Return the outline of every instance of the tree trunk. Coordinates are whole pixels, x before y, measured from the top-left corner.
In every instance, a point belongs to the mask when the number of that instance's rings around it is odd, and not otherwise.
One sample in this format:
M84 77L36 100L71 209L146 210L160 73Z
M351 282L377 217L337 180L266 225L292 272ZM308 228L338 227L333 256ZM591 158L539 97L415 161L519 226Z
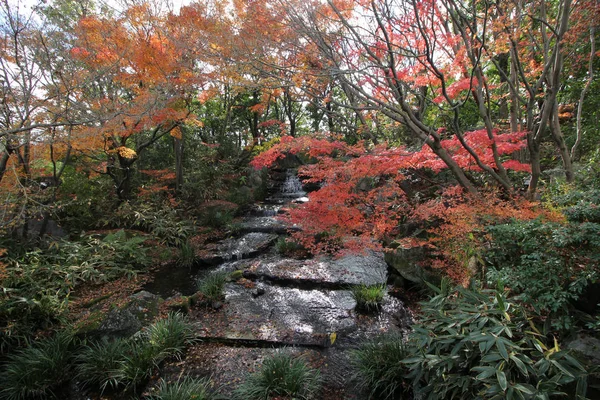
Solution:
M574 172L570 153L563 136L561 131L558 114L558 106L555 102L553 112L551 117L550 124L550 131L552 135L554 141L561 155L562 160L565 173L565 178L568 183L572 183L574 180Z
M183 161L184 141L182 135L181 139L173 136L173 143L175 158L176 187L177 194L181 191L183 184Z

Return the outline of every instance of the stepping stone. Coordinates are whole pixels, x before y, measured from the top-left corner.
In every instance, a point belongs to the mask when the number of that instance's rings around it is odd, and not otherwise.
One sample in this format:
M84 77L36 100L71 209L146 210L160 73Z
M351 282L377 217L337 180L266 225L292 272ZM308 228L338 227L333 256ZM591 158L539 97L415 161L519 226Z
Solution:
M258 342L274 342L295 345L328 346L330 339L329 334L345 335L357 329L356 320L353 313L356 303L350 291L304 290L271 286L260 282L254 287L247 287L237 284L226 284L225 306L217 313L210 310L201 310L196 327L199 337Z
M369 285L385 284L387 280L387 266L382 253L370 251L364 254L349 255L336 259L326 257L308 260L284 259L274 257L256 261L248 264L248 273L275 281L290 281L300 283L322 284L332 286L355 285Z
M267 216L265 217L253 217L245 218L240 225L240 230L243 232L258 232L269 233L282 234L286 233L288 229L284 223L274 217Z
M219 242L204 252L204 254L199 254L197 259L199 263L214 265L226 261L252 257L267 249L278 237L278 235L258 232L252 232L246 234L240 238L231 238L223 240Z

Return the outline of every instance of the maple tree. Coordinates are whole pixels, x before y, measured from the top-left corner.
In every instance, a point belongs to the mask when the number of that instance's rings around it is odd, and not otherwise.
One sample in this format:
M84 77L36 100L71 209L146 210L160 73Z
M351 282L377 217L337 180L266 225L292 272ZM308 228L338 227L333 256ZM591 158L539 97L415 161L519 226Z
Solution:
M427 171L440 172L449 168L428 146L419 151L411 151L405 147L392 147L385 144L370 146L363 141L354 146L327 136L319 137L305 136L294 138L288 136L253 160L252 165L257 168L273 165L287 154L301 154L317 162L300 167L299 174L308 183L319 183L321 188L310 194L310 202L291 209L286 219L303 230L291 233L294 239L313 251L321 252L360 251L366 248L379 248L381 243L397 236L398 226L410 219L426 224L436 220L438 226L430 230L431 240L403 240L401 245L410 247L426 245L436 249L435 253L441 257L433 266L444 269L448 275L463 282L468 278L463 250L456 248L469 241L469 234L482 227L484 217L500 220L511 218L531 219L543 215L543 210L536 204L520 199L504 200L494 191L481 195L472 195L458 187L440 183L442 190L438 198L420 200L414 196L412 179L427 176ZM494 162L492 144L485 131L465 132L465 141L476 151L479 159L491 166ZM441 145L462 169L472 171L482 170L456 138L442 140ZM498 135L495 146L500 155L510 154L524 148L523 133ZM529 166L510 159L503 164L507 170L528 170Z

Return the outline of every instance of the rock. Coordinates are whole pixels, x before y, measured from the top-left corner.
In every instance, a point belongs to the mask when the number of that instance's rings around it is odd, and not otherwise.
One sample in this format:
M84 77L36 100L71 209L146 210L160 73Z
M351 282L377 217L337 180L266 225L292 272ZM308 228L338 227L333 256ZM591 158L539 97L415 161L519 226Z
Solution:
M225 290L225 300L227 304L219 313L209 312L205 315L200 315L195 329L199 337L232 340L284 343L292 345L300 345L304 344L322 346L323 338L333 332L337 332L338 337L356 329L356 323L353 312L356 303L349 291L304 290L288 288L274 287L260 283L256 285L263 288L265 294L255 298L253 295L254 289L235 284L227 284Z
M252 292L252 297L255 298L259 297L260 296L265 294L265 289L261 287L257 288Z
M324 286L337 287L348 285L368 285L385 284L387 279L387 265L384 260L383 253L369 251L364 254L349 255L336 259L325 257L310 260L282 259L278 257L267 258L251 264L248 269L247 276L253 275L275 281L292 281L298 283L320 284Z
M231 238L220 241L207 252L209 253L198 257L199 262L203 264L215 265L226 261L251 257L256 255L267 249L278 237L276 234L254 232L246 234L240 238Z
M286 233L288 229L285 224L281 221L273 217L248 217L243 220L239 227L241 232L257 232L278 234L282 234Z
M595 337L584 334L579 334L576 338L569 340L564 343L564 347L578 354L583 360L587 361L589 365L593 365L597 366L600 365L600 339Z
M186 314L190 312L190 298L186 296L180 296L176 297L173 297L164 301L167 303L169 310Z
M284 157L278 159L275 164L277 165L272 169L279 170L285 170L296 169L303 164L302 160L296 155L291 153L287 153Z
M159 310L159 304L163 301L160 297L145 291L141 291L129 297L129 301L122 307L115 307L110 310L99 326L95 331L89 332L89 334L94 334L116 336L129 336L140 330L144 326L152 322L158 316Z
M581 333L572 339L564 342L563 347L573 352L584 364L587 370L592 372L588 378L588 387L587 398L600 398L600 372L596 369L600 364L600 339L596 337Z
M428 269L425 269L418 263L424 260L426 256L424 248L418 247L408 249L398 248L385 253L385 261L399 273L406 280L416 283L421 283L425 281L437 284L441 279L440 275L433 271Z

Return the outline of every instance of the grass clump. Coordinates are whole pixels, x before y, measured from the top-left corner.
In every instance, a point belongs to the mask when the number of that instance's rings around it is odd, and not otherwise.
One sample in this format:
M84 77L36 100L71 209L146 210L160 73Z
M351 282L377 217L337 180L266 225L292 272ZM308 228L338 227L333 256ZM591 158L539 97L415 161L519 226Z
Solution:
M224 295L224 288L225 284L229 278L229 274L222 272L217 272L209 275L203 279L197 281L197 286L198 292L202 295L203 299L207 302L212 302L217 301L222 299Z
M386 400L391 399L399 399L410 393L411 382L404 379L408 372L408 368L401 362L410 355L410 351L401 336L388 335L366 343L352 353L351 361L354 371L354 377L360 388L369 392L370 398Z
M279 397L308 400L309 399L314 399L321 387L321 378L319 370L311 368L304 359L292 357L291 355L279 353L265 360L260 371L250 376L236 391L236 398L247 400L260 400Z
M119 385L119 381L115 376L115 371L119 370L127 355L126 353L130 348L126 340L122 339L118 339L111 341L104 339L104 340L85 345L76 358L77 364L77 377L84 385L99 388L103 393L107 388L116 389Z
M73 336L66 332L60 332L50 338L41 340L9 356L0 381L0 398L11 400L28 399L53 395L53 390L66 381L69 377L71 358L74 342Z
M365 285L360 285L351 287L351 291L353 296L357 303L357 309L365 311L374 311L378 310L382 302L386 292L386 287L384 283L379 285L373 285L369 286Z
M291 238L280 237L275 244L275 248L278 253L283 256L304 256L307 251L305 247L301 244L295 241L290 239Z
M157 391L157 392L146 397L147 400L213 400L217 398L210 389L211 384L210 379L206 378L201 379L197 379L187 376L182 379L179 379L175 382L170 383L161 378Z
M171 313L168 314L167 318L157 321L148 327L145 334L150 345L156 349L157 354L172 355L180 356L186 346L194 341L195 336L191 325L186 317L179 313Z
M153 371L164 358L164 354L156 347L152 345L147 341L137 338L127 342L128 347L123 358L120 362L119 368L112 372L112 377L118 385L123 385L127 388L131 388L135 392L137 388L143 386L151 376Z

